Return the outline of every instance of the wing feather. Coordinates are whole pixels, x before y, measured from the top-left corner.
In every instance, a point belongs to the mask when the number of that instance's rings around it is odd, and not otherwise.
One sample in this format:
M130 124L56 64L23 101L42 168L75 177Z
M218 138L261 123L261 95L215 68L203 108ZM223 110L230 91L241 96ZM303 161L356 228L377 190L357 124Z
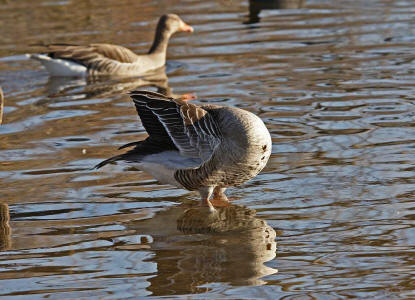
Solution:
M114 70L118 68L124 63L133 63L138 60L138 56L130 50L121 46L109 44L96 44L82 45L60 44L50 44L45 46L46 48L46 52L51 58L58 59L64 59L72 61L87 67L88 68L93 70L98 73L111 73L111 70Z
M221 141L221 135L215 120L206 110L196 105L181 100L169 98L157 93L144 91L133 91L131 96L136 106L140 107L145 106L157 119L162 125L174 144L179 150L182 155L190 157L198 157L205 161L209 159L217 146ZM150 135L152 134L149 130Z
M56 58L71 59L83 64L86 65L91 61L99 57L113 60L122 63L134 63L137 59L137 55L129 49L122 46L109 44L103 44L95 43L97 44L81 45L59 44L54 44L46 45L47 52L52 58Z

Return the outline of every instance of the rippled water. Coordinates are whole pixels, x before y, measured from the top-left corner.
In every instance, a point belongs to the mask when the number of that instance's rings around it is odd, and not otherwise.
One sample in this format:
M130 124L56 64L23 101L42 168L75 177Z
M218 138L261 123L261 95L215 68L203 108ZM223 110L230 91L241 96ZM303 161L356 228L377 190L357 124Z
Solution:
M353 298L390 299L415 297L415 164L415 118L414 93L415 3L410 0L329 1L325 0L235 1L178 1L88 0L46 1L13 0L0 2L0 82L6 97L0 136L0 295L13 299L53 298L58 299L116 299L143 296L211 299L326 299ZM197 194L162 185L143 172L120 165L110 165L98 171L91 169L97 162L118 152L116 147L146 136L126 91L140 86L172 95L195 94L198 100L242 107L258 114L265 122L273 136L273 154L267 167L261 174L241 187L228 190L235 206L221 212L221 221L209 220L190 208L199 204ZM109 42L126 46L139 53L149 48L157 18L165 12L175 12L196 29L194 35L176 34L170 42L167 68L145 78L133 79L82 80L52 79L37 62L28 60L21 54L39 51L31 44L53 42L80 43Z

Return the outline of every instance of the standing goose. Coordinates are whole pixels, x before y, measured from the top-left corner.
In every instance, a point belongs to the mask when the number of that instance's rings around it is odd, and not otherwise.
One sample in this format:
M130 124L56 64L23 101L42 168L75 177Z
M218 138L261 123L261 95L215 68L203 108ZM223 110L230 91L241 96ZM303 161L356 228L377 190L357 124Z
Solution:
M169 14L160 17L156 30L155 37L152 46L147 54L139 55L124 47L110 44L92 44L84 46L80 45L60 44L51 44L46 46L47 49L46 54L31 54L30 58L40 61L52 76L67 76L108 75L131 76L138 76L150 70L156 69L165 65L167 47L169 39L175 32L193 32L193 28L182 21L180 17L174 14Z
M261 119L252 113L238 108L213 105L197 105L177 99L170 98L158 93L146 91L134 91L130 94L143 125L149 136L144 140L123 145L120 149L133 146L134 148L123 154L112 157L98 164L95 168L100 168L108 163L121 160L136 164L138 168L149 173L159 181L189 190L198 190L202 199L202 204L213 210L213 206L209 200L213 193L214 198L227 201L224 191L227 187L241 184L257 175L265 166L271 153L272 144L270 134Z

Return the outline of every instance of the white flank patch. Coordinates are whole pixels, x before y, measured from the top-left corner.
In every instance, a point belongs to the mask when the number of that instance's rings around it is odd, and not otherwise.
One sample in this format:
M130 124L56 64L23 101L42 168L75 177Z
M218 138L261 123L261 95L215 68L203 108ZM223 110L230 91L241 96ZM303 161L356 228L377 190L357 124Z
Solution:
M177 169L188 168L196 168L201 164L201 160L197 158L191 158L182 156L178 151L167 151L159 153L148 155L143 158L140 162L133 164L140 169L152 175L156 179L160 182L172 185L180 188L184 188L174 179L174 173Z
M40 61L44 66L50 74L52 76L61 76L74 77L87 76L87 68L84 66L77 63L62 59L54 59L46 55L42 54L31 54L30 58Z
M175 170L183 168L193 168L198 166L201 164L201 160L198 158L194 158L182 156L178 151L165 151L159 153L148 155L143 158L141 162L145 162L162 164L168 168L175 169Z

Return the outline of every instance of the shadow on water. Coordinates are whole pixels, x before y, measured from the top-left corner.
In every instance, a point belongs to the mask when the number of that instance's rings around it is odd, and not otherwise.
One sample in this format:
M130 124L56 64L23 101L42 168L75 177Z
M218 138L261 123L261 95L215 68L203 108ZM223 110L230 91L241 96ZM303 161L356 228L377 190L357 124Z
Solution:
M266 10L289 9L295 9L302 8L305 4L306 0L249 0L249 20L243 23L248 24L254 24L260 22L260 18L259 15L262 10Z
M256 211L246 207L237 205L216 208L216 212L211 213L205 208L200 207L187 209L180 207L175 207L159 213L153 218L137 222L133 227L137 232L144 232L152 237L150 248L156 254L149 260L157 265L158 272L156 276L148 279L151 284L147 289L151 291L153 295L161 295L191 293L201 293L209 290L209 283L224 282L234 285L261 285L266 283L262 277L276 273L278 271L263 264L275 258L276 254L276 232L264 221L255 216Z

